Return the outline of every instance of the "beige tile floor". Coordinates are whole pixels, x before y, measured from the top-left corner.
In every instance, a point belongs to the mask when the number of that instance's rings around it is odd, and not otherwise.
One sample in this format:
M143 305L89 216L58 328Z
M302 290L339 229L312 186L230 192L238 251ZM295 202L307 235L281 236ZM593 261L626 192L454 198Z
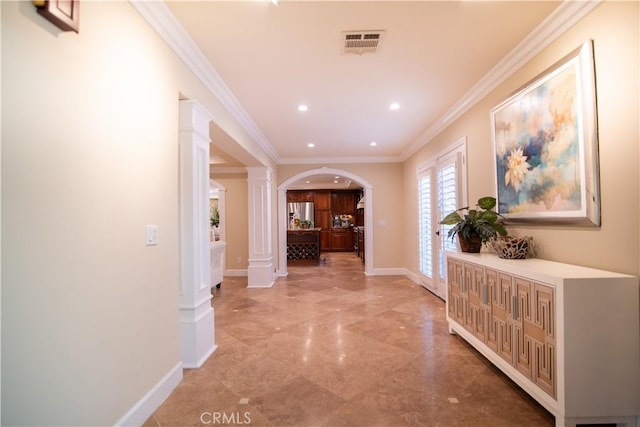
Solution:
M214 291L215 327L217 350L200 369L185 370L184 378L168 399L145 423L144 427L213 425L362 427L430 426L553 426L554 418L461 339L447 332L444 301L402 276L365 277L361 261L353 253L327 253L325 262L314 265L289 265L289 277L278 279L271 289L246 289L246 278L225 278L221 288Z

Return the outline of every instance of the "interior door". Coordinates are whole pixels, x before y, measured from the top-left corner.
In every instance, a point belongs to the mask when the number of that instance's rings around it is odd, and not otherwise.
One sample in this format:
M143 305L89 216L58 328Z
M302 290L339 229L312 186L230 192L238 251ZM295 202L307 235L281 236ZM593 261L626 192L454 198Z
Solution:
M418 171L419 225L419 246L420 281L422 285L441 298L446 300L446 267L445 250L457 251L457 243L446 236L451 226L442 226L438 223L445 215L461 206L463 184L465 177L465 155L466 147L463 143L435 160Z

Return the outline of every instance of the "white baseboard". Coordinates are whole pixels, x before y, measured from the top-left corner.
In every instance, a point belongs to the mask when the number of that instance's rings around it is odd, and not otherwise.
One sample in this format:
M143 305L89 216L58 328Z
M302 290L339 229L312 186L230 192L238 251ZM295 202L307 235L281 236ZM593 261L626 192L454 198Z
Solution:
M247 277L248 275L248 270L246 269L228 269L224 271L224 276L235 277ZM223 281L224 283L224 278Z
M185 362L183 362L183 368L188 369L195 369L201 367L207 360L217 349L217 345L215 344L207 350L195 363Z
M139 426L143 424L169 396L171 393L181 381L183 377L182 362L178 362L154 387L150 390L119 420L115 424L115 426Z
M271 281L273 282L267 284L263 286L261 285L257 286L253 285L255 286L248 285L247 288L252 289L266 289L271 288L275 285L275 281Z
M421 285L421 283L418 275L408 270L404 269L404 274L407 278L411 280L415 283Z
M397 275L400 276L404 276L406 271L404 268L374 268L373 271L373 275L380 276L393 276Z

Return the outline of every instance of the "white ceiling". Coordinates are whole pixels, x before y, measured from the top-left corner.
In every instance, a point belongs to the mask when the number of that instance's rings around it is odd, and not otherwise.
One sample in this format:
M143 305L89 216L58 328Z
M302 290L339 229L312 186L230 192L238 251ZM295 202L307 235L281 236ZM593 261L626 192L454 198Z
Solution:
M166 4L240 105L259 140L276 163L361 162L366 161L401 161L434 136L444 118L463 103L466 95L502 60L557 8L560 2L486 1L280 1L277 5L261 0L248 1L171 1ZM359 55L342 53L342 32L353 30L384 30L384 37L378 52ZM216 154L228 158L230 163L248 164L229 151L227 141ZM302 102L310 109L302 114L296 109ZM400 103L400 109L391 112L389 105L393 102ZM229 137L221 130L220 139ZM312 141L314 148L306 147Z

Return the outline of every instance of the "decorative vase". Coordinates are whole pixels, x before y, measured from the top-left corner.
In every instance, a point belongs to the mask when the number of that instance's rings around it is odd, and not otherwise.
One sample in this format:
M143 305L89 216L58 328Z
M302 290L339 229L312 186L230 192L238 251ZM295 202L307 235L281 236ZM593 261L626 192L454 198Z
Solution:
M482 245L482 241L479 235L474 233L470 235L468 239L464 238L458 234L458 238L460 246L462 252L473 253L479 253L481 249Z
M533 243L532 238L528 236L522 237L504 236L492 240L491 245L500 258L509 259L524 259L528 257L533 257L533 249L532 247Z

